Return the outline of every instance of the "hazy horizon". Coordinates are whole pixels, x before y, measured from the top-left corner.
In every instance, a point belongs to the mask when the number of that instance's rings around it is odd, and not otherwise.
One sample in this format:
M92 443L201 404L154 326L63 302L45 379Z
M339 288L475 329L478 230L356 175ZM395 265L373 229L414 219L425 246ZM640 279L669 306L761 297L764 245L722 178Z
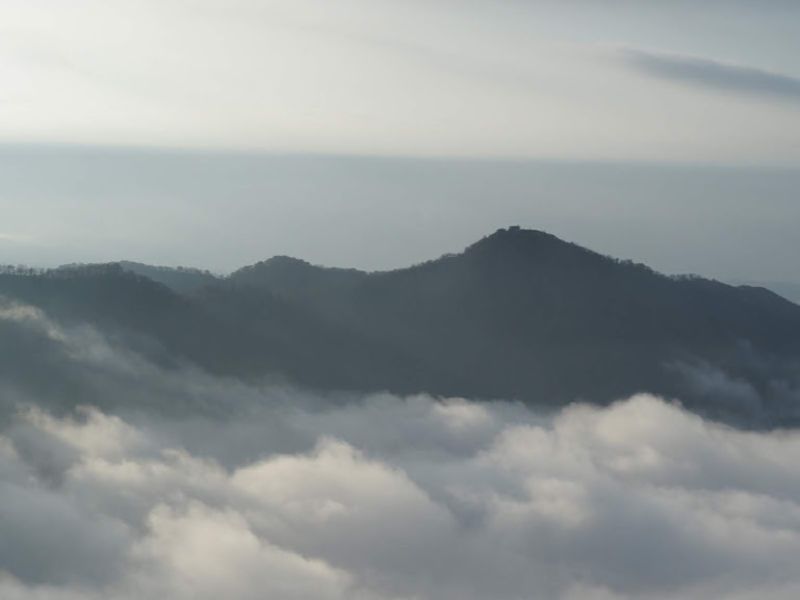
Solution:
M376 270L400 268L459 250L496 229L512 225L544 230L602 253L643 262L666 273L688 273L734 281L798 281L795 258L800 252L794 224L800 220L800 205L794 198L800 182L800 170L780 168L601 162L404 158L207 152L85 146L4 145L0 147L0 197L5 210L0 242L4 263L55 266L66 263L129 260L169 266L190 266L222 273L277 255L288 255L321 265Z

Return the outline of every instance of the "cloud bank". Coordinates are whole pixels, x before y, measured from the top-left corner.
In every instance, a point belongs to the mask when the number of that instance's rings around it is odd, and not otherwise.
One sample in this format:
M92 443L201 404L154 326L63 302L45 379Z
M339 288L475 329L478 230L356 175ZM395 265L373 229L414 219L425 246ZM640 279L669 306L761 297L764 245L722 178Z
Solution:
M122 350L94 331L60 326L30 307L7 305L0 312L4 340L47 339L53 348L41 355L56 365L71 360L72 387L57 387L70 379L54 370L54 389L40 389L8 369L0 373L6 411L0 430L0 597L14 600L278 598L290 600L333 599L508 600L522 598L796 598L800 590L800 484L796 476L800 442L799 432L744 432L708 422L671 402L644 394L601 408L578 404L548 415L511 403L476 404L462 399L400 398L386 394L324 398L298 390L225 381L180 367L158 367ZM103 408L74 405L86 401Z
M377 397L322 411L299 410L281 415L283 428L316 440L307 451L271 452L266 438L263 456L226 467L218 458L190 453L183 444L188 432L173 422L170 433L88 408L60 419L35 408L21 413L0 438L0 556L2 597L19 599L106 598L427 598L434 599L795 597L800 589L800 485L794 475L800 454L800 435L745 433L710 424L662 400L644 394L603 409L575 405L550 418L459 400ZM238 438L243 427L263 425L266 432L276 415L264 413L259 421L219 423L216 442Z

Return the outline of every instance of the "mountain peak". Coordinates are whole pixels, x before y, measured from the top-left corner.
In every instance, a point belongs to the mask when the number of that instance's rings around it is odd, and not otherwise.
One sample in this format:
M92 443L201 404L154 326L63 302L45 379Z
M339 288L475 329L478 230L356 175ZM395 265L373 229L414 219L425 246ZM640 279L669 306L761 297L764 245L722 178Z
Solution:
M544 231L533 229L528 229L517 226L510 226L506 228L501 228L468 247L466 251L483 250L505 250L509 249L528 250L546 247L560 247L576 246Z
M539 230L523 228L519 226L511 226L506 228L502 228L474 243L465 250L464 255L481 259L493 261L538 261L557 262L561 261L570 262L577 259L584 260L605 260L603 256L573 243L565 241L552 234Z

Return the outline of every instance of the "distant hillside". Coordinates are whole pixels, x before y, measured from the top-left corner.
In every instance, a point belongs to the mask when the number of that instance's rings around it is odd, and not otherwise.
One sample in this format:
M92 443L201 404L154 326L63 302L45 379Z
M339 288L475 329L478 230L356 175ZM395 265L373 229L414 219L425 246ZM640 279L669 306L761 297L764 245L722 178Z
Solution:
M290 257L272 258L219 279L204 272L174 272L126 263L113 269L59 275L0 275L0 293L43 306L58 315L93 322L104 328L151 340L168 357L182 357L215 372L243 377L278 376L318 388L423 392L479 398L515 398L529 403L554 406L577 399L603 403L642 390L680 397L696 410L722 418L769 424L797 419L800 348L800 307L763 288L731 285L694 277L666 277L643 265L611 259L543 232L512 228L497 231L463 251L405 269L375 273L318 267Z
M148 278L164 285L180 293L192 292L216 282L218 278L210 272L192 268L180 267L175 268L158 266L152 266L140 263L128 261L122 261L118 263L122 269Z
M757 282L747 281L749 282L736 282L739 283L754 286L767 288L789 300L797 304L800 304L800 283L775 281Z

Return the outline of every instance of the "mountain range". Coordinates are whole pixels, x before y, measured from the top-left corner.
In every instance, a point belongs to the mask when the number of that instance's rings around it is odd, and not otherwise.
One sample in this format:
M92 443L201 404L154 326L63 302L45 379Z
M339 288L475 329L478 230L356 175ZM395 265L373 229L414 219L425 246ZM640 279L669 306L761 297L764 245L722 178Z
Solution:
M730 285L694 276L665 276L641 264L607 257L544 232L513 227L496 231L459 252L404 269L376 272L316 266L292 257L275 257L222 276L194 269L157 267L131 262L69 266L43 271L7 267L0 275L0 295L38 308L68 325L88 325L145 357L168 367L189 364L224 377L288 382L322 391L389 391L406 395L420 392L477 399L511 399L538 406L557 407L576 400L603 404L642 391L680 398L690 409L721 420L767 426L796 424L800 415L800 306L762 287ZM18 347L11 351L5 364L19 376L38 377L36 369L25 363Z

